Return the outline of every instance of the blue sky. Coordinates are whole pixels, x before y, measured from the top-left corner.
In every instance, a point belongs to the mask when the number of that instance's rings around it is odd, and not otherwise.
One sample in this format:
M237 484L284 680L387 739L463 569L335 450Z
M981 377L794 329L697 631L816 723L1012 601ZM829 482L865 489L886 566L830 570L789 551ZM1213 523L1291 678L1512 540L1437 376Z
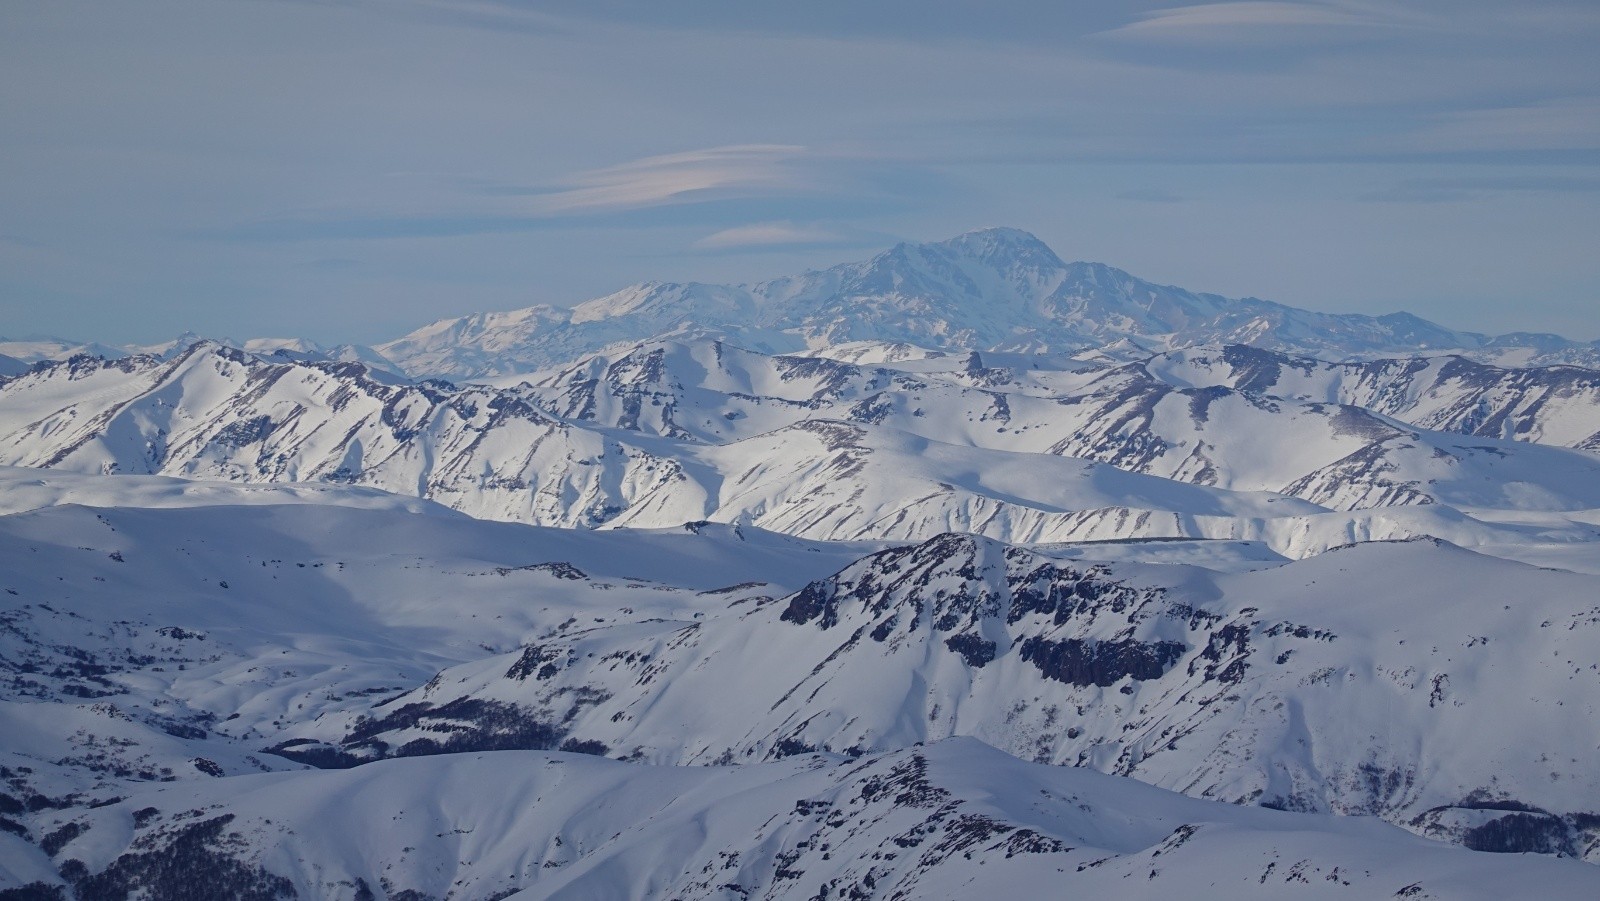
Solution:
M1035 232L1066 258L1104 261L1160 282L1335 311L1411 311L1459 328L1600 336L1600 6L1592 2L1233 2L1205 4L813 0L809 3L453 0L16 0L0 6L0 334L54 333L110 341L157 341L183 331L377 342L448 314L584 300L641 280L749 281L862 257L900 240L936 240L976 227L1007 224Z

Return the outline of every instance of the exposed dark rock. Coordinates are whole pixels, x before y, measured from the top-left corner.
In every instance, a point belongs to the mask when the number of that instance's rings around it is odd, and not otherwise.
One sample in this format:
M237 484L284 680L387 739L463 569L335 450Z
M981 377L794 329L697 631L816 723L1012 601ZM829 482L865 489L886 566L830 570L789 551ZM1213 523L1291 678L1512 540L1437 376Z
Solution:
M566 648L535 645L528 645L520 657L506 671L506 677L522 682L531 676L541 680L547 680L556 675L567 659L569 652Z
M74 821L64 824L43 837L39 843L41 848L48 855L53 857L61 851L64 847L75 839L88 831L88 824Z
M1035 665L1046 678L1082 687L1090 686L1109 687L1124 678L1145 681L1159 678L1185 653L1186 647L1182 643L1166 641L1146 643L1131 639L1095 642L1076 639L1055 641L1035 636L1024 640L1019 649L1020 656Z
M946 647L962 656L969 666L980 668L995 659L997 646L995 642L983 639L978 636L969 634L952 635L945 640Z
M1544 812L1512 812L1467 830L1461 837L1461 843L1472 850L1503 853L1576 854L1566 823L1559 818Z
M838 607L835 597L837 584L830 580L819 580L811 583L791 598L790 602L780 616L781 621L804 625L816 619L820 628L827 629L838 623Z
M0 890L0 901L66 901L66 887L36 881L25 885Z
M98 874L90 874L82 863L73 859L60 867L63 877L69 880L79 901L124 901L131 897L159 898L165 901L210 901L225 898L235 901L279 901L298 897L290 880L239 860L226 852L243 841L224 831L234 818L229 814L143 836L135 842L135 849L123 854Z
M263 753L268 753L321 769L347 769L368 761L367 759L350 753L339 748L306 739L294 739L263 749Z

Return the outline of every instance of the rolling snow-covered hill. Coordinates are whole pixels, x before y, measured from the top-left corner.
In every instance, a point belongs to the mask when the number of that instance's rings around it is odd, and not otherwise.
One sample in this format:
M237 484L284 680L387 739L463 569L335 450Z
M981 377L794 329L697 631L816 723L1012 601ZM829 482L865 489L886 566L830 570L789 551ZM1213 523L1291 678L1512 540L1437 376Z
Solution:
M171 892L174 872L229 897L727 897L812 897L819 891L943 898L1040 884L1200 893L1196 897L1362 897L1374 891L1490 898L1517 885L1550 897L1587 897L1600 870L1548 857L1594 855L1593 777L1594 577L1539 569L1428 542L1364 545L1290 564L1228 544L1196 559L1184 541L1019 548L957 534L906 547L804 541L743 526L590 531L483 522L405 500L383 508L352 488L262 487L241 507L226 485L182 494L170 479L6 471L11 483L71 493L72 502L0 516L1 664L0 887L78 895ZM1414 835L1350 814L1377 813ZM1489 855L1445 845L1548 856Z
M958 740L854 760L810 756L751 767L693 768L629 765L562 753L504 752L382 762L351 771L247 776L147 788L113 805L56 819L55 857L81 894L250 898L505 898L526 899L711 898L894 898L985 899L1003 895L1218 899L1431 898L1496 899L1521 895L1578 898L1600 891L1600 867L1533 857L1479 854L1426 841L1370 820L1311 816L1203 802L1095 773L1023 763L975 742ZM54 875L37 851L17 868Z
M881 546L808 542L747 528L703 527L656 532L588 532L479 521L400 497L388 508L371 504L368 492L339 488L315 496L292 486L254 495L244 507L225 492L195 492L137 507L169 480L80 476L70 503L0 516L0 672L4 672L0 758L17 797L78 798L82 804L114 795L125 780L153 779L164 770L193 772L192 759L208 758L223 772L255 771L263 749L296 736L299 725L424 683L440 669L514 649L576 622L697 619L744 597L786 594Z

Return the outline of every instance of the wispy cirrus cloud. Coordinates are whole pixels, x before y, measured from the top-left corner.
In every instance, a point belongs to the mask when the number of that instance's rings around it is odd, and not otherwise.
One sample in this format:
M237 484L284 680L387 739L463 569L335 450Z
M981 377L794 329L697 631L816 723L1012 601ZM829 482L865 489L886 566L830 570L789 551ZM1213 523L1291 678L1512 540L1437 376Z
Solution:
M802 192L826 187L816 164L817 156L800 145L751 144L719 147L649 157L616 166L587 171L573 176L567 186L533 192L530 212L552 214L625 209L744 196Z
M1228 44L1283 40L1288 37L1331 38L1342 31L1399 25L1409 20L1393 13L1377 13L1369 6L1277 0L1240 0L1236 2L1210 3L1163 9L1142 14L1136 21L1101 33L1103 37L1177 44Z
M693 246L702 250L719 250L829 244L838 244L848 240L843 234L817 226L798 225L790 222L765 222L738 226L718 231L696 241Z
M546 230L558 227L659 224L664 215L685 226L706 218L705 225L722 226L748 218L753 209L806 220L820 207L836 215L898 203L897 197L920 186L916 167L785 144L748 144L723 146L646 157L618 165L586 170L542 184L401 175L399 181L428 183L428 188L408 191L410 197L427 196L428 204L353 206L304 211L206 231L205 237L247 241L453 237ZM697 247L725 249L765 242L768 246L835 243L839 236L768 220L762 225L727 228Z

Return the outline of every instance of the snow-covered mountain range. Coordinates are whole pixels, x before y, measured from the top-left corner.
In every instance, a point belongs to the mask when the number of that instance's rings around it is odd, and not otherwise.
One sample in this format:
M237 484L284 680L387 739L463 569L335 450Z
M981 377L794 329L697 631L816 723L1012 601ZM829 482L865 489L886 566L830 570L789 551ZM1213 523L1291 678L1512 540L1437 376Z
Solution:
M1481 337L1404 316L1336 316L1152 285L1100 264L1066 263L1025 232L992 229L758 286L644 285L587 304L450 319L378 347L196 338L135 349L40 338L0 344L0 899L987 898L999 893L1218 898L1597 898L1600 881L1600 368L1600 347L1544 336Z
M1581 344L1551 335L1517 334L1495 337L1452 330L1405 313L1378 316L1315 313L1253 298L1233 299L1154 284L1102 263L1066 263L1036 237L1017 229L993 228L965 234L944 242L898 245L868 260L746 286L645 283L566 309L543 306L443 320L375 348L409 374L467 378L523 372L662 334L714 335L751 348L783 354L859 341L886 342L945 349L1112 353L1127 360L1165 349L1236 343L1333 359L1455 351L1487 361L1523 365L1561 363L1600 365L1600 343Z
M1526 409L1508 401L1501 413L1439 420L1469 432L1429 431L1352 404L1272 396L1251 390L1260 373L1190 353L1106 368L1004 368L971 354L865 367L817 357L769 356L704 340L654 342L500 385L407 384L353 364L293 362L200 342L175 357L75 358L0 383L0 463L90 473L156 474L214 480L354 484L431 499L474 516L562 527L669 527L700 520L739 523L821 540L915 540L961 530L1019 543L1150 536L1257 540L1296 558L1355 540L1433 536L1468 545L1582 541L1591 533L1582 512L1600 507L1600 458L1585 450L1600 431L1600 413L1588 395L1557 387L1559 397ZM1435 418L1439 408L1495 409L1486 399L1527 395L1484 388L1485 379L1443 380L1431 364L1377 393L1422 399L1395 412ZM1576 449L1518 438L1567 439Z
M544 305L441 320L372 347L350 343L327 346L301 338L220 342L260 353L282 352L287 358L353 361L422 378L474 379L528 372L665 335L724 338L737 345L769 353L811 352L855 342L951 350L1027 351L1132 361L1169 349L1237 344L1333 360L1455 353L1485 363L1512 366L1572 365L1600 367L1600 341L1580 342L1541 332L1490 336L1441 326L1405 312L1380 316L1317 313L1255 298L1232 299L1153 283L1099 262L1065 262L1035 236L1014 228L987 228L940 242L899 244L867 260L748 285L646 282L567 308ZM85 353L103 357L177 353L199 337L188 333L171 342L147 346L119 346L49 337L0 341L0 353L24 364Z

